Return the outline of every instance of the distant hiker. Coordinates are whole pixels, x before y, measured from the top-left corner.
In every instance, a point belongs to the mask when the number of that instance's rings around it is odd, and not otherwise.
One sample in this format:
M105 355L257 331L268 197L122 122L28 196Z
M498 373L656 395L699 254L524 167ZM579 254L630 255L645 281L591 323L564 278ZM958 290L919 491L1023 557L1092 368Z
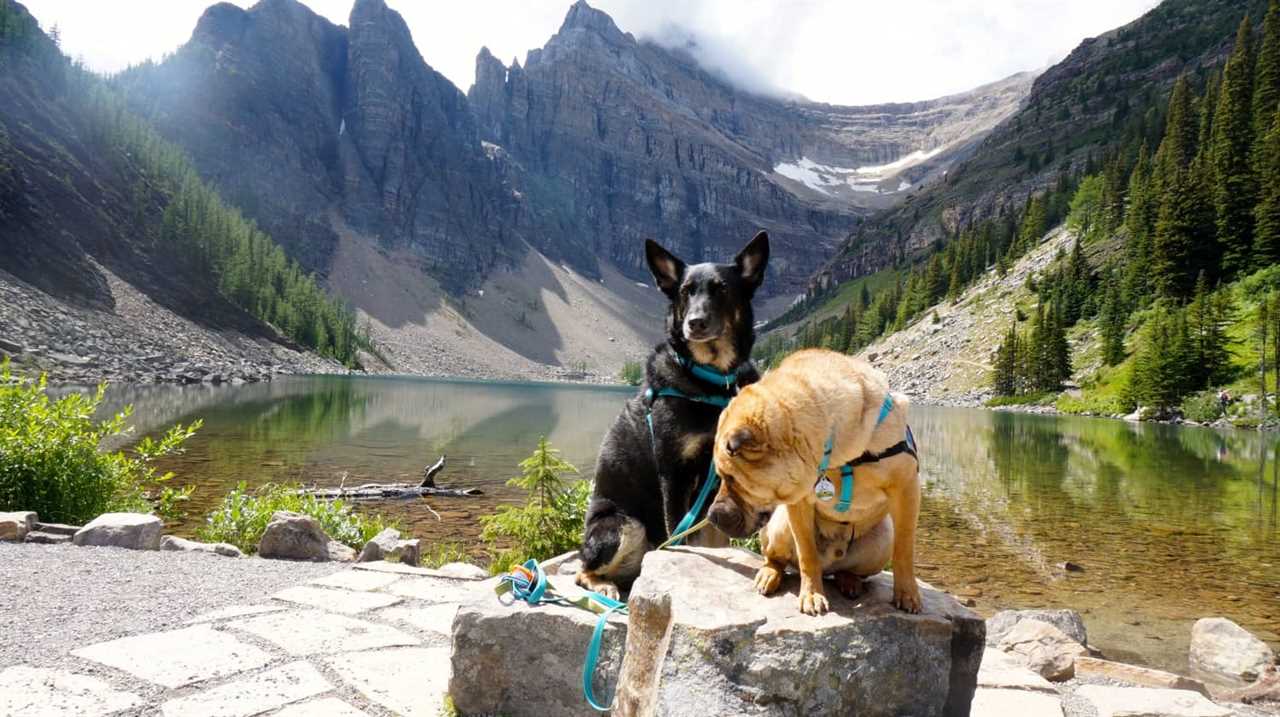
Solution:
M1223 389L1218 393L1218 398L1220 405L1220 407L1224 412L1227 408L1232 400L1229 390Z

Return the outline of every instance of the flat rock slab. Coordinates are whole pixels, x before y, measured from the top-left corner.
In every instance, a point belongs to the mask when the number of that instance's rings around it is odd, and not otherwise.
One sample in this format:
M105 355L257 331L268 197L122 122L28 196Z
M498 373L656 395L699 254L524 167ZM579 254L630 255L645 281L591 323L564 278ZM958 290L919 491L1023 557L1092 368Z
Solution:
M73 651L73 655L117 668L137 677L170 688L180 687L265 666L273 659L262 650L239 641L232 635L204 624L172 631L139 635L96 644Z
M1063 712L1059 695L1018 689L997 689L978 687L969 711L972 717L1062 717Z
M233 545L224 542L214 543L206 543L186 539L176 536L166 535L161 538L159 549L169 551L194 552L202 552L214 554L226 557L239 558L244 556L242 551Z
M521 601L505 606L492 591L494 581L486 581L487 593L478 593L458 607L452 630L451 678L448 692L462 714L503 714L509 717L578 716L600 715L586 703L582 691L582 671L587 647L598 618L595 614L579 608L548 604L531 607ZM592 688L598 699L607 701L612 694L621 666L627 627L626 617L614 615L606 628ZM582 592L569 576L552 575L548 578L561 595L576 595Z
M72 541L72 536L41 531L31 531L26 534L23 542L38 544L57 544L68 543Z
M420 641L411 635L391 627L343 616L312 610L270 614L227 623L230 627L250 633L277 645L293 656L334 653L394 646L417 645Z
M433 603L458 603L472 599L478 595L493 597L491 582L489 588L479 587L487 584L471 580L463 580L432 577L420 577L418 578L407 578L397 581L387 589L391 594Z
M376 616L382 619L405 622L421 630L437 633L446 637L451 635L453 622L459 608L459 604L439 604L426 607L391 607L381 611Z
M1038 691L1057 695L1057 691L1053 684L1035 672L1026 667L1022 662L999 650L988 648L983 653L982 663L978 671L978 688L1011 689Z
M920 614L908 614L892 607L892 576L884 573L866 580L864 595L854 602L843 598L830 586L826 591L833 611L818 617L801 614L798 605L798 577L790 576L776 595L762 598L754 589L753 580L762 558L739 549L682 548L648 553L630 595L626 654L617 690L618 712L629 715L785 715L854 714L863 716L960 714L973 699L985 636L984 620L949 596L921 583L923 606Z
M403 598L392 595L304 586L289 587L271 596L277 600L285 601L345 614L353 615L370 610L389 606L401 602Z
M357 591L369 591L383 588L400 579L400 575L370 571L359 571L347 569L337 573L310 581L311 584Z
M449 649L444 647L432 648L413 647L346 654L329 658L327 662L348 684L369 699L395 714L407 717L438 717L442 712L450 666Z
M272 717L365 717L366 713L335 697L328 697L292 705L273 713Z
M1076 694L1089 701L1094 708L1098 717L1231 717L1233 711L1215 704L1195 691L1137 687L1118 687L1099 685L1085 685L1076 690Z
M17 511L15 512L0 512L0 540L8 541L21 542L33 528L36 522L37 514L29 511Z
M66 671L22 666L13 666L0 671L0 715L75 715L85 717L96 717L142 705L142 699L131 693L116 690L103 680Z
M1164 671L1091 657L1083 656L1075 658L1075 674L1079 677L1099 677L1143 686L1196 691L1209 697L1208 690L1202 682Z
M159 550L163 524L157 516L138 513L105 513L97 517L74 534L73 541L78 546L104 546L143 550Z
M406 575L415 575L426 576L437 575L434 571L424 568L397 563L381 561L372 562L357 563L351 567L356 570L360 570L391 573Z
M163 717L249 717L329 691L332 687L312 665L299 661L236 680L221 686L165 702L162 706Z
M201 614L187 621L190 624L216 621L280 611L290 609L284 605L247 605L245 606L231 606L210 611Z

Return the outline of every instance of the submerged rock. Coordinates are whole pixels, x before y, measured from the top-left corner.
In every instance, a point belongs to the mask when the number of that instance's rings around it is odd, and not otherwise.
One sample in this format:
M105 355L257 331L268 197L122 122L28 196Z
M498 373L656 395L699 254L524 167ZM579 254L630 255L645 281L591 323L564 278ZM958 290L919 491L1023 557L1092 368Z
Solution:
M155 550L159 548L162 526L162 522L157 516L137 513L106 513L97 517L74 534L73 541L78 546L111 546L132 549Z
M1274 651L1264 642L1231 620L1221 617L1201 618L1193 625L1189 655L1189 666L1194 672L1240 684L1253 683L1277 660Z
M1059 629L1069 637L1082 645L1087 645L1087 632L1082 618L1078 612L1068 609L1029 609L1025 610L1001 610L987 620L986 644L995 647L1019 622L1026 620L1036 620L1050 624Z

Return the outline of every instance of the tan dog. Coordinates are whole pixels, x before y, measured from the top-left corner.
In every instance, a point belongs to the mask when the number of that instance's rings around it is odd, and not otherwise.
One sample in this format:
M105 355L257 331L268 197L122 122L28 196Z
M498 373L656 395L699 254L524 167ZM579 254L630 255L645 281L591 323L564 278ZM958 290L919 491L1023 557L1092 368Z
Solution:
M918 465L912 452L892 452L907 433L908 398L893 393L891 410L878 422L889 389L885 376L864 361L833 351L805 350L791 355L756 383L745 388L720 415L712 459L723 481L707 517L725 534L743 538L769 524L762 540L766 561L756 576L756 586L763 595L776 591L787 564L796 565L801 577L800 610L813 616L827 612L829 605L822 591L822 575L834 571L842 591L855 593L861 578L884 567L884 543L892 542L895 606L918 613L922 603L914 575L914 543L920 500ZM851 506L838 512L838 497L820 499L816 491L820 482L818 473L829 438L832 444L827 475L838 496L841 485L839 467L855 459L873 459L855 467Z

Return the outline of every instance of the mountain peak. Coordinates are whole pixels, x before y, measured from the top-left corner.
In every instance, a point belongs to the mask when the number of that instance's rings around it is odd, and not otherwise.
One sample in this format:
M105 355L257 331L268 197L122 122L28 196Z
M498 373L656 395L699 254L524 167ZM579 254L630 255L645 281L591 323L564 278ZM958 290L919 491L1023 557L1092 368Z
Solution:
M591 6L584 0L578 0L570 8L560 29L559 33L577 29L587 30L608 36L619 36L623 34L608 14Z

